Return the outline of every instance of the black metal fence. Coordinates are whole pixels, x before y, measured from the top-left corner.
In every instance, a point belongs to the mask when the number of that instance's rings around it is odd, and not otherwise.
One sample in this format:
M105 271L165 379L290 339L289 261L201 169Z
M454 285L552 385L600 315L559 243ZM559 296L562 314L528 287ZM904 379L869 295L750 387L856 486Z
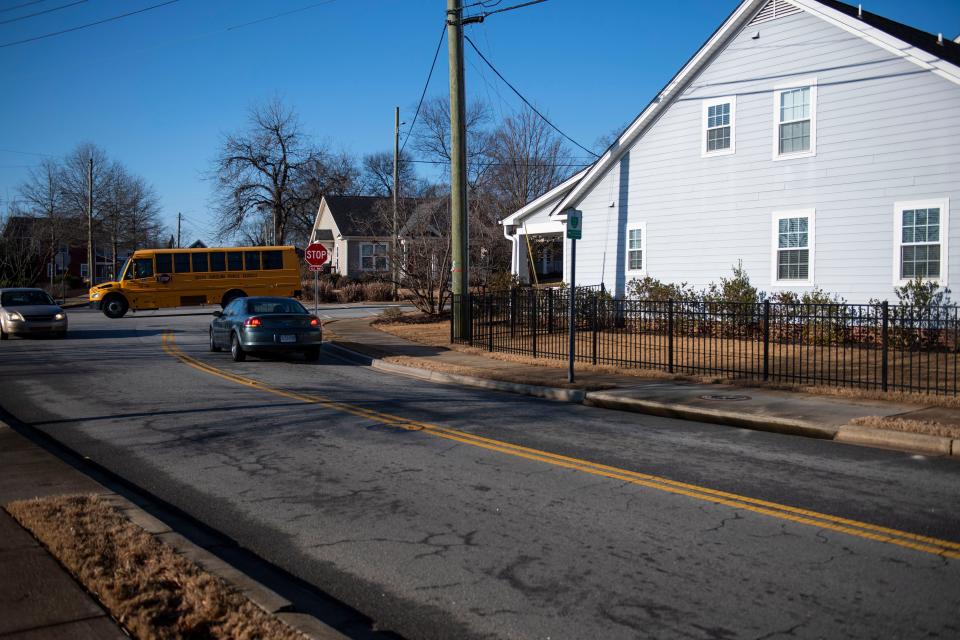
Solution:
M598 288L578 288L574 313L576 362L660 370L667 372L801 384L957 395L960 358L960 312L957 307L919 308L891 305L737 303L720 301L659 301L613 298ZM562 289L516 289L502 292L454 296L455 318L462 317L460 327L451 322L451 341L492 351L563 360L568 359L569 291Z

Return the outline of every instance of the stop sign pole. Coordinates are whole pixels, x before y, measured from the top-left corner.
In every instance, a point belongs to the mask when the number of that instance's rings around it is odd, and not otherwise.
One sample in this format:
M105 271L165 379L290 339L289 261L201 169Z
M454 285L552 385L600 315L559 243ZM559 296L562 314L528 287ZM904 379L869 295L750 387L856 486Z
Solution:
M319 272L324 264L326 263L329 257L329 253L324 245L315 241L306 248L304 255L306 261L315 275L314 290L315 314L318 314L318 290Z

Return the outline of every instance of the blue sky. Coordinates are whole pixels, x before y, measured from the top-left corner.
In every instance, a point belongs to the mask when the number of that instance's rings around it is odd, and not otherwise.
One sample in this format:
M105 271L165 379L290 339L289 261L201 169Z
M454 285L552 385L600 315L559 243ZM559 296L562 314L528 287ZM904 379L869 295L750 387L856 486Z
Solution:
M184 238L208 237L210 184L203 179L223 133L243 127L248 106L279 96L298 111L308 131L331 147L359 155L392 148L393 106L400 106L403 120L411 121L443 24L446 0L337 0L280 18L230 29L261 18L315 4L318 0L181 0L176 3L121 20L30 43L0 49L0 209L4 209L31 166L48 154L60 157L82 141L92 141L154 185L161 199L164 219L172 229L179 210L188 218ZM635 116L738 3L734 0L678 0L657 3L638 0L549 0L541 4L492 16L466 32L500 71L572 138L588 146ZM162 0L89 0L60 11L0 25L0 44L64 29L156 4ZM952 39L960 32L960 0L871 0L863 8ZM516 110L519 102L467 47L467 96L485 99L499 115ZM0 0L0 21L67 4L72 0L45 0L20 9L3 11L27 0ZM428 94L447 92L446 49L444 45ZM496 8L518 4L520 0L503 0Z

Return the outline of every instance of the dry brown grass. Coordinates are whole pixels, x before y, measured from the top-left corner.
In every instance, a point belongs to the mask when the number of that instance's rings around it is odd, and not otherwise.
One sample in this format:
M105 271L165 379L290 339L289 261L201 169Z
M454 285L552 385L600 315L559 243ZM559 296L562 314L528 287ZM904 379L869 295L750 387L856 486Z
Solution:
M594 365L578 362L576 370L603 373L613 373L647 379L687 381L707 383L718 383L799 392L861 400L877 400L960 409L960 397L914 393L893 390L886 392L880 390L777 382L766 383L755 380L728 377L721 375L676 375L657 369L630 368L604 365ZM565 368L568 361L564 358L534 358L524 355L498 352L449 342L450 331L449 320L428 322L382 322L373 324L377 329L419 343L479 355L498 360L552 368ZM577 346L580 353L589 353L592 346L587 336L578 336ZM540 343L545 347L549 342Z
M129 521L117 510L94 496L60 496L11 503L5 508L20 524L32 532L87 590L94 594L133 637L146 639L207 638L304 640L303 636L252 603L244 596Z
M932 421L915 420L895 417L867 416L851 420L851 424L873 428L954 438L960 438L960 425L948 424Z

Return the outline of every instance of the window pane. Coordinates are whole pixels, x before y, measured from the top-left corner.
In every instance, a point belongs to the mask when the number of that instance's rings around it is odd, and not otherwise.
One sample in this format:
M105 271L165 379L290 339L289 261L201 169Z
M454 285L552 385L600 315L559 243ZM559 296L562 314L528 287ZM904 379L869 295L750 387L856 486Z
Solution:
M373 255L373 244L361 244L361 257L368 257Z
M255 271L260 270L260 251L248 251L244 253L244 266L246 271Z
M783 91L780 96L780 122L786 122L808 118L810 111L810 87L806 87Z
M726 149L730 148L730 126L725 126L714 129L707 130L707 151L712 151Z
M243 271L243 253L238 251L227 252L227 259L228 269L231 271Z
M642 269L642 251L638 250L631 250L628 252L629 256L629 269L634 270L638 270Z
M167 253L156 255L156 268L158 273L170 273L173 271L172 266L172 255Z
M262 254L263 269L270 270L282 269L283 265L282 252L278 250L272 250L270 251L263 251Z
M134 265L133 278L145 278L153 276L153 258L139 258L134 261Z
M174 268L175 273L190 273L190 254L186 253L179 253L177 254L173 254Z
M208 254L205 252L201 252L192 254L192 258L193 272L208 272Z
M808 217L798 217L796 218L780 218L778 225L778 248L803 248L808 247Z
M779 148L781 154L795 153L800 152L809 151L810 147L810 122L808 120L793 123L780 125L780 139Z
M210 272L222 272L226 270L226 254L223 252L212 252L210 255Z
M902 246L901 251L901 278L908 279L917 277L928 278L938 278L940 274L940 246L936 244L924 245Z
M778 280L807 280L809 272L809 250L804 249L800 250L783 250L778 252Z

